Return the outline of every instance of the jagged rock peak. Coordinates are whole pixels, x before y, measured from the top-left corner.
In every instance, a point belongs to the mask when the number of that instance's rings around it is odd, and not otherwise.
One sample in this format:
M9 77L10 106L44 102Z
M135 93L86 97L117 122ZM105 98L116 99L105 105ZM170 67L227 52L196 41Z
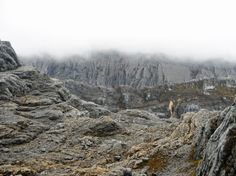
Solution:
M235 63L230 63L223 61L218 61L216 58L209 61L188 61L175 59L169 56L142 54L127 54L120 52L113 52L103 51L101 52L95 52L87 56L83 56L79 55L63 57L58 60L58 59L48 55L34 56L22 58L23 63L34 66L43 73L46 73L53 77L61 79L70 79L94 86L100 86L110 88L120 86L131 86L137 88L150 87L168 84L171 84L187 82L195 80L209 79L213 78L217 79L230 78L235 79L236 75L236 67Z
M11 70L15 69L20 66L20 63L16 54L9 41L1 41L0 39L0 69L1 73L3 71Z

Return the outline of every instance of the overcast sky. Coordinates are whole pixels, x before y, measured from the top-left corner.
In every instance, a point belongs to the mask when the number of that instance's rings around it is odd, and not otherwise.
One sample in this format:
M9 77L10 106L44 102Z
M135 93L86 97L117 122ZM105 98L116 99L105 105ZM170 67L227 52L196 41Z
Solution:
M179 56L218 57L236 58L236 0L129 0L0 0L0 36L1 40L9 40L19 55L26 55L42 53L48 53L58 55L74 54L99 49L115 49L134 52L158 52Z

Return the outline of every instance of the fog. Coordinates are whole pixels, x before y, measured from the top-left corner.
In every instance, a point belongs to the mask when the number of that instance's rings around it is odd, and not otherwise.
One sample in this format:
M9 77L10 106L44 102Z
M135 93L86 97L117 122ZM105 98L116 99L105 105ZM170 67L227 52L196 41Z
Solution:
M202 59L208 59L214 57L223 57L228 60L234 60L236 57L236 25L235 21L236 13L235 8L236 2L228 0L200 0L196 1L186 0L171 1L171 0L101 0L0 0L0 36L1 40L10 40L18 55L26 56L43 53L47 53L58 56L62 56L74 54L79 54L97 50L115 49L127 52L162 53L179 57L190 57Z

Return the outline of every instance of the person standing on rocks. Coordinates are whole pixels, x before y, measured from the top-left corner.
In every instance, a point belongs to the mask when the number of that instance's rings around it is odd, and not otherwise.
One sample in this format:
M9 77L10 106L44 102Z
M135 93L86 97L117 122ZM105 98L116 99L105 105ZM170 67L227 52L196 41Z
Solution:
M174 101L171 99L170 98L168 109L170 113L171 117L173 117L174 111Z

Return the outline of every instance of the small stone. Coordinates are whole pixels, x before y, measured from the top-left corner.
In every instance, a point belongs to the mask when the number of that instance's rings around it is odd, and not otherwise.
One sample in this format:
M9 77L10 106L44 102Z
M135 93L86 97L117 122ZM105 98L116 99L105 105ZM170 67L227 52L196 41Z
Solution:
M119 155L115 155L117 156L114 156L115 161L120 161L121 160L121 156Z
M72 160L74 158L71 156L65 156L64 159L67 160Z
M4 148L3 147L2 152L7 153L11 150L8 148Z
M41 150L40 148L41 152L46 152L46 148L41 148Z
M145 161L148 161L149 159L150 158L146 157L141 160Z
M64 123L58 123L57 126L59 128L64 128L65 124L64 126Z
M139 167L142 162L143 164L143 160L137 160L136 159L135 164L133 168L135 169Z

